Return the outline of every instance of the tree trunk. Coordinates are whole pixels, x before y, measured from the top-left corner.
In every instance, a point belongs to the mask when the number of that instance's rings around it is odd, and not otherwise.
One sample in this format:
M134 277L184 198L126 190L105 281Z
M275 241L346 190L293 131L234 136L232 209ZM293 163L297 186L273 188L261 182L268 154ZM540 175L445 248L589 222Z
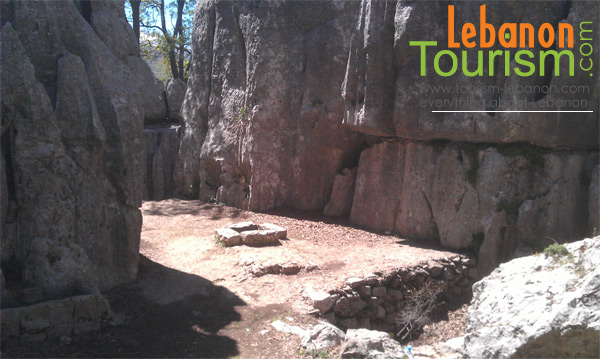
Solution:
M177 17L176 24L174 30L174 37L177 38L179 54L178 62L178 66L179 77L177 78L183 79L184 75L184 50L183 27L183 13L186 0L177 0Z
M175 53L175 44L172 37L170 36L166 27L165 8L164 4L164 0L161 0L160 5L161 27L164 36L167 42L168 50L168 57L171 70L173 78L180 78L179 72L177 67L177 63Z
M140 33L140 8L141 0L129 0L132 10L133 29L139 43Z

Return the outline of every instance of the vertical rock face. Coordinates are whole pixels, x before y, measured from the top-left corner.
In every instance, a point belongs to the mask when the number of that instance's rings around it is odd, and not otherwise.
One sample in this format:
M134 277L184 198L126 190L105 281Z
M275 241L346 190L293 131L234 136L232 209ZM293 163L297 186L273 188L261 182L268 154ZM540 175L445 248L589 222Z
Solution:
M194 56L186 95L181 112L184 124L175 181L181 194L198 195L204 199L216 196L220 202L262 210L278 206L286 206L302 209L320 209L328 202L335 174L345 167L354 167L364 136L343 128L340 119L343 115L344 105L339 93L344 76L350 33L356 20L358 4L354 2L266 2L204 1L198 3L195 18L192 49Z
M146 171L144 193L144 200L160 200L172 197L175 191L173 180L174 166L177 159L177 152L179 141L180 126L174 126L167 128L145 128L144 132L146 164Z
M166 94L168 107L168 116L170 120L179 120L179 114L183 100L184 100L186 89L186 84L183 80L177 79L170 79L167 84Z
M105 288L133 279L137 271L141 215L143 152L142 131L144 112L136 91L140 73L137 42L125 19L122 3L110 1L79 2L61 1L36 2L2 1L2 269L7 279L41 290L44 298L58 297L72 292L82 285Z
M598 162L598 81L581 70L568 77L567 60L556 60L561 75L519 77L514 74L514 54L496 62L493 74L486 56L481 76L462 75L462 49L452 49L458 60L458 74L445 78L434 73L434 50L430 47L425 66L428 76L421 76L420 47L409 45L410 41L435 40L447 49L448 4L440 2L375 1L350 2L338 1L299 3L292 1L254 2L212 0L199 3L194 24L192 69L181 113L184 126L175 174L178 192L203 199L215 197L222 202L259 211L282 205L299 209L331 209L341 193L334 183L342 168L358 167L349 218L356 224L376 230L393 231L407 238L438 241L455 249L471 248L482 257L479 268L485 273L510 256L521 241L540 246L545 237L572 241L591 233L595 208L592 202L595 180L591 172ZM598 4L580 1L551 1L534 3L500 2L487 4L487 21L498 29L502 23L530 23L537 29L541 24L567 22L577 29L581 21L598 22ZM467 22L478 23L481 3L455 4L456 32ZM504 113L491 111L538 109L545 100L545 110L589 110L593 113ZM497 43L490 49L466 49L465 66L472 72L478 65L478 50L505 50ZM461 100L465 103L438 109L427 100ZM481 113L431 113L443 109L490 111ZM449 91L434 92L427 86L451 86ZM451 65L446 54L440 65L446 72ZM518 87L556 90L509 91ZM573 84L582 87L576 91L559 92ZM597 36L591 36L592 47L600 46ZM495 86L500 90L482 91L484 86ZM539 56L536 51L534 62L539 71ZM574 33L576 51L580 41ZM471 91L457 93L461 86ZM554 69L554 61L545 66Z
M497 148L489 145L475 146L464 144L432 145L419 143L397 143L385 142L365 150L361 156L350 220L356 223L380 231L392 231L405 238L439 240L443 246L458 249L472 247L480 257L479 268L484 274L490 272L499 260L508 259L520 241L532 245L544 242L546 236L571 241L584 237L588 232L586 217L582 215L588 205L587 188L581 183L582 177L590 174L599 157L583 152L549 151L537 154L535 147L519 146Z
M436 52L448 48L448 3L433 1L420 2L400 1L375 1L363 0L361 7L361 15L351 46L343 90L346 108L344 122L357 131L382 136L392 136L417 140L447 139L457 141L500 143L527 142L546 147L597 148L599 124L597 118L599 88L597 78L577 69L572 76L565 76L568 71L567 61L560 59L560 75L520 77L515 75L514 48L510 62L498 57L493 76L488 76L491 70L487 58L482 59L483 76L462 76L463 56L461 52L466 51L468 70L475 71L478 66L478 51L505 50L497 40L492 48L471 48L450 49L458 59L458 70L455 75L444 77L435 74L433 59ZM580 21L598 22L599 5L581 1L555 1L524 3L518 2L472 2L455 4L455 39L460 40L462 26L467 22L479 24L480 5L486 4L486 21L498 29L504 23L530 23L537 29L544 23L551 23L556 30L558 22L567 22L573 26L575 33L574 53L579 50L578 31ZM540 110L540 99L552 105L544 106L543 110L593 110L595 113L564 113L553 115L543 113L431 113L431 110ZM439 47L428 47L426 59L426 76L421 76L421 54L419 46L409 46L410 41L426 41L438 41ZM447 105L443 108L419 104L427 100L462 100L464 104ZM536 39L534 62L539 71L539 56L536 51L542 47ZM448 56L442 56L440 68L449 71ZM549 86L548 93L536 93L533 86ZM587 101L587 106L578 107L568 100ZM591 36L593 48L600 44L599 36ZM587 87L574 91L562 87L573 85ZM446 85L450 90L432 92L431 86L440 89ZM483 86L498 86L497 90L484 91ZM455 89L460 87L473 90L456 93ZM510 67L510 76L505 76L505 66ZM525 86L532 86L528 92Z
M357 169L346 169L342 170L342 174L335 175L332 193L329 201L324 208L323 213L328 216L347 216L350 214L352 207L352 203L355 187L355 182Z

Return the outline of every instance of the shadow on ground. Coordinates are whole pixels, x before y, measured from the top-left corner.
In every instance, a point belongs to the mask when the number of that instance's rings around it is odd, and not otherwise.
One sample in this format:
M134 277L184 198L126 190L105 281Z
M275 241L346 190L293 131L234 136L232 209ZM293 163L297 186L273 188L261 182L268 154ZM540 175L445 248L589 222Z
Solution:
M123 320L123 324L106 327L99 332L73 337L73 342L67 345L57 340L49 340L33 344L14 340L2 343L2 353L4 358L13 357L99 357L158 358L221 358L239 355L238 345L235 340L217 333L232 322L240 321L241 317L236 308L247 304L225 288L216 285L201 277L166 267L140 256L139 276L136 282L118 287L107 293L113 311L117 320Z

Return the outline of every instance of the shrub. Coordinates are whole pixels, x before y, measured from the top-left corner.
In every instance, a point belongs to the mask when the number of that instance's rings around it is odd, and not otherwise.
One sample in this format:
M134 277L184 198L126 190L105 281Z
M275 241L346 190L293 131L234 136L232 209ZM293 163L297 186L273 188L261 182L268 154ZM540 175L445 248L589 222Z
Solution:
M400 328L396 335L402 340L411 337L422 329L424 325L428 324L431 320L431 316L433 312L440 304L439 299L442 289L437 285L429 281L421 288L416 290L396 319L396 328Z
M549 246L543 250L543 254L547 257L551 257L556 258L560 257L567 256L570 254L566 247L562 244L554 243Z

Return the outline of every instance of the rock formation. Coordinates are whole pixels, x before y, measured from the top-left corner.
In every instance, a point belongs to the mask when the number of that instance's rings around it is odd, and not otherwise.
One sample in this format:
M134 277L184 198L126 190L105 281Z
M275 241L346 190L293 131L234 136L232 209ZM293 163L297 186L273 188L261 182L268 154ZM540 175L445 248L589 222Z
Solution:
M170 79L167 84L166 95L167 99L168 111L168 116L170 121L175 121L179 120L179 114L183 100L184 100L186 89L186 84L183 80L177 79Z
M147 126L144 130L144 138L146 162L146 169L144 185L144 200L160 200L172 197L175 191L173 179L174 168L177 158L177 151L179 143L180 126L172 125L168 127Z
M175 178L178 194L215 200L254 211L286 206L301 210L323 210L328 201L327 214L348 213L346 209L331 211L333 204L351 197L341 193L341 182L336 187L336 175L346 168L358 167L349 217L355 224L376 230L391 231L408 238L437 241L454 249L472 248L483 260L478 261L483 274L510 256L519 243L526 240L538 246L548 235L563 240L578 240L591 232L594 213L592 171L598 162L598 97L600 92L597 79L579 70L574 76L505 76L505 65L512 68L515 60L499 61L494 76L433 76L432 54L427 62L428 76L420 76L420 48L408 45L411 40L434 40L447 45L447 4L432 2L380 1L345 2L341 1L298 3L293 1L255 2L212 0L198 3L192 41L193 60L187 93L181 111L183 126ZM504 22L529 22L537 28L543 23L567 22L576 27L583 20L598 22L598 4L581 1L552 1L531 3L488 3L488 22L498 28ZM542 100L555 104L544 109L581 109L557 104L558 100L585 101L591 113L495 113L504 110L534 110ZM589 90L575 93L517 93L505 89L527 86L561 86L576 84ZM479 110L482 100L487 113L432 113L436 108L426 100L446 100L463 99L460 110ZM456 28L479 19L479 3L457 4ZM475 89L467 93L428 93L427 86L459 86ZM469 69L476 67L478 46L467 51ZM486 85L502 89L490 93L477 90ZM591 40L594 48L600 46L597 35ZM567 70L564 61L558 65L563 75ZM505 105L510 101L520 101L518 107ZM459 59L464 48L454 51Z
M569 253L546 256L542 254L516 259L502 265L473 287L473 298L467 313L468 333L457 347L469 358L596 358L600 356L600 296L600 236L564 245Z
M39 293L33 296L40 300L76 294L82 286L95 286L104 289L136 278L141 222L140 206L142 197L143 159L142 126L146 108L143 99L146 87L139 84L153 80L153 75L140 59L137 41L125 18L122 3L111 1L2 1L2 34L1 64L2 72L2 269L9 289L14 289L13 299L24 293Z

